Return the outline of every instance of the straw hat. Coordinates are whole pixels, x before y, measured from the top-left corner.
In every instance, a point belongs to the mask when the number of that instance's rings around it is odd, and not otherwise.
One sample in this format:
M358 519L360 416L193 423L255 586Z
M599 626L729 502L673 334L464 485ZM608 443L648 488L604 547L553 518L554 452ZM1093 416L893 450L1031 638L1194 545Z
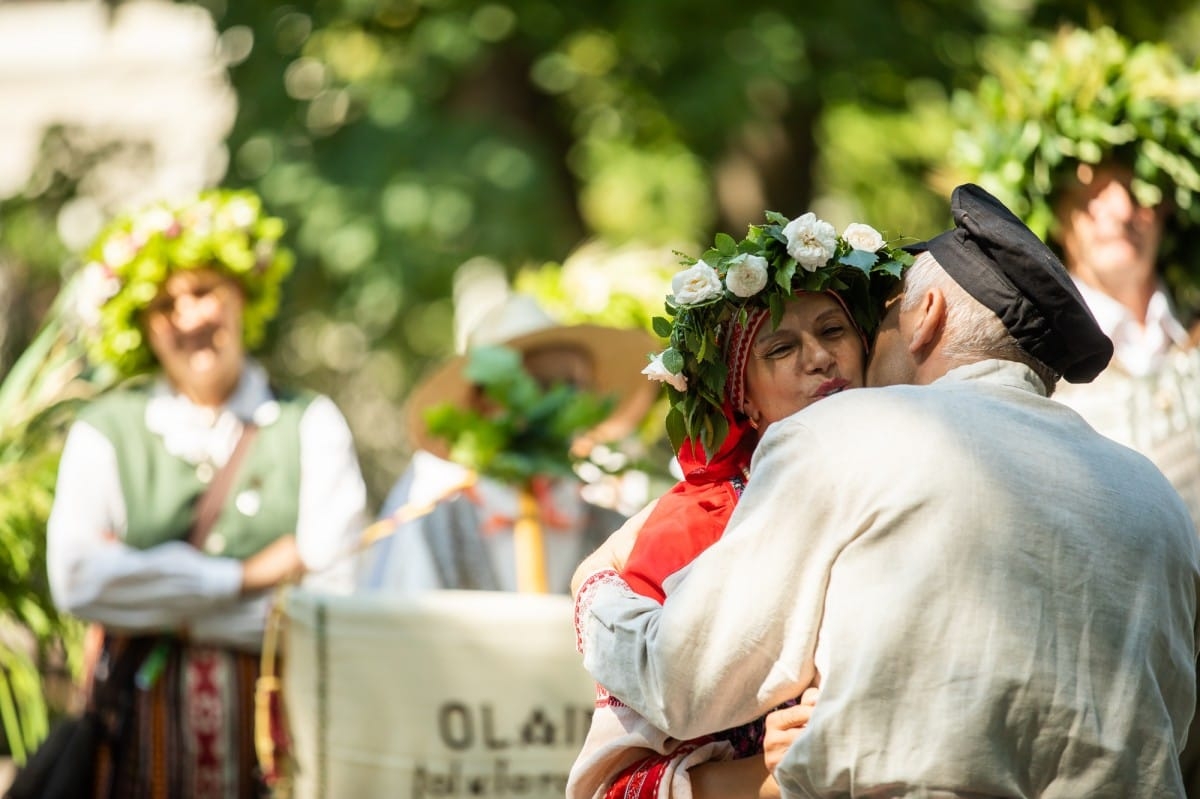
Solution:
M630 432L648 411L658 393L656 385L649 382L641 372L658 343L647 331L590 324L562 325L550 317L530 295L512 294L503 303L484 314L467 338L466 351L436 369L412 390L407 403L407 429L414 446L447 458L448 449L444 441L429 435L424 418L426 409L447 402L463 408L472 400L473 387L464 374L471 350L476 347L503 345L524 353L547 346L573 346L589 354L593 368L592 393L614 397L616 402L612 415L587 436L594 441L614 440Z

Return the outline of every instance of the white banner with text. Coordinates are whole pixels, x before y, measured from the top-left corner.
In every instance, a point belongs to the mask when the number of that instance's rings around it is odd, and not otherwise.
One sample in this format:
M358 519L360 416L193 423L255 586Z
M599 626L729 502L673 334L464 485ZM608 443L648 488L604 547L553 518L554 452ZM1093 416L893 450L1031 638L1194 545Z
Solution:
M296 770L291 794L298 799L453 799L459 797L504 797L508 799L562 799L568 772L588 732L595 689L574 648L571 601L567 597L472 591L438 591L415 596L368 594L343 597L296 590L288 594L283 635L283 690Z

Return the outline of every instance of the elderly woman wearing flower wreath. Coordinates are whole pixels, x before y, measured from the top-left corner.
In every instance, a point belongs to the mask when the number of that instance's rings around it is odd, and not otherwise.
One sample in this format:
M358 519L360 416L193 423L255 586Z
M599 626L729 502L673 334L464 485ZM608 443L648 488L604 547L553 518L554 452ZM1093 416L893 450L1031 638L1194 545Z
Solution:
M280 283L291 268L292 255L279 244L284 223L263 213L259 199L249 192L209 191L182 205L158 204L113 222L91 247L84 282L94 293L96 326L89 344L93 360L131 379L84 409L66 440L48 532L48 566L53 595L60 608L103 627L105 633L93 690L112 696L104 676L132 698L117 707L116 740L97 755L96 795L127 797L250 797L263 793L252 741L253 687L266 612L267 589L309 571L310 581L335 591L352 589L351 563L337 557L356 541L365 506L365 490L346 421L328 397L276 388L246 349L257 345L278 305Z
M833 393L863 386L868 337L878 325L884 301L913 257L890 247L872 227L854 223L839 237L832 226L810 213L790 221L768 212L766 225L754 226L740 243L722 234L700 260L675 276L667 307L673 318L655 320L658 330L671 344L644 372L667 385L672 405L666 424L686 479L625 526L639 535L620 576L634 591L663 601L674 575L721 535L747 478L750 460L760 435L769 425ZM776 711L765 726L763 720L690 742L670 739L600 687L591 730L568 782L568 799L674 798L774 795L777 791L770 770L810 711L815 691L797 705ZM576 573L577 577L591 572L588 559Z

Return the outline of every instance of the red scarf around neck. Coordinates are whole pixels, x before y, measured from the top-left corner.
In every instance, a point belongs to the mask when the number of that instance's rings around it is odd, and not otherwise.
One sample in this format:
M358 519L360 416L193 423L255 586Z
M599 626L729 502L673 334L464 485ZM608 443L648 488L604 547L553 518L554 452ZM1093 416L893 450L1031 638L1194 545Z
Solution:
M690 440L684 443L677 456L685 478L664 494L644 524L622 573L623 578L637 592L661 602L666 598L661 584L668 576L689 563L721 536L738 499L738 494L730 480L744 476L757 442L757 432L727 405L725 414L729 422L729 434L711 461L705 462L702 450Z

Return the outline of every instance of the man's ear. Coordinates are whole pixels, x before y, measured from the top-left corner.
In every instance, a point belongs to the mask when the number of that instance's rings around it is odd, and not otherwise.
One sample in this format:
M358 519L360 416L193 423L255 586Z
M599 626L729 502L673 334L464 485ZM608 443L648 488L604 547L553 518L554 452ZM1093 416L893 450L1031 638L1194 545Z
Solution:
M927 357L940 338L941 333L946 317L946 303L944 295L940 288L932 287L923 293L918 304L912 313L912 332L908 345L910 353L919 358Z

